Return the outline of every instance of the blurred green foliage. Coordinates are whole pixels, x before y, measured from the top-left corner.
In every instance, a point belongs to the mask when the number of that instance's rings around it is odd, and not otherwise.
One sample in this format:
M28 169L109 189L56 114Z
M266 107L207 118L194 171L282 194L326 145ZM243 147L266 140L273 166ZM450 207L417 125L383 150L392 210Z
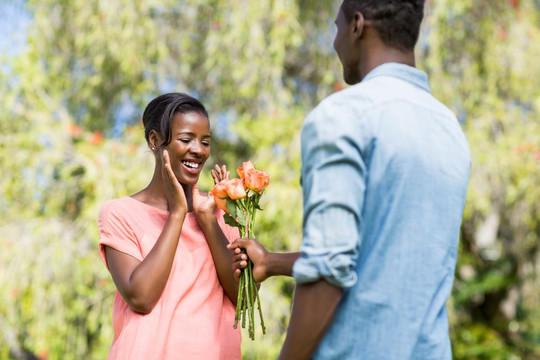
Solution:
M301 210L299 134L304 116L323 98L343 86L341 68L332 47L336 1L282 0L263 1L199 0L121 0L101 1L27 0L27 8L32 18L25 50L9 58L1 57L0 158L0 265L0 359L105 359L112 339L111 313L114 286L98 255L96 217L104 200L133 193L148 184L153 170L153 159L147 148L139 119L147 102L164 91L184 91L196 95L208 106L215 135L207 170L215 163L226 164L232 170L248 159L271 175L271 183L261 203L264 210L258 217L256 235L269 251L298 250L301 240ZM425 22L418 49L418 66L429 73L433 93L452 108L462 122L473 152L472 174L460 241L460 250L454 291L448 304L455 359L540 359L540 287L538 283L540 264L540 70L535 63L540 54L540 2L536 0L441 0L427 1ZM263 284L261 292L268 333L251 341L244 335L243 352L246 359L274 359L284 338L294 284L290 278L272 278ZM204 188L210 189L211 179L207 171L201 180Z

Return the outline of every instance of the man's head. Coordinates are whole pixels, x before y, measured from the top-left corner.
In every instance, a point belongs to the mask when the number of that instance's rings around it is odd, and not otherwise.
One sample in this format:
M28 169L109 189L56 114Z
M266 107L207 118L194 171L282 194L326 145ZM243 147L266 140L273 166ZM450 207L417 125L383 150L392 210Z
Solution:
M412 54L418 38L424 11L424 0L343 0L336 19L336 23L338 30L334 43L334 47L342 63L344 70L345 81L350 84L359 82L361 78L358 73L361 62L365 60L366 53L374 49L373 42L366 42L369 36L376 36L382 46L395 54ZM380 50L380 45L375 47Z
M424 0L344 0L341 8L346 20L350 23L353 19L356 12L362 13L366 21L370 21L381 39L386 45L405 52L413 50L419 36L419 32L424 13Z

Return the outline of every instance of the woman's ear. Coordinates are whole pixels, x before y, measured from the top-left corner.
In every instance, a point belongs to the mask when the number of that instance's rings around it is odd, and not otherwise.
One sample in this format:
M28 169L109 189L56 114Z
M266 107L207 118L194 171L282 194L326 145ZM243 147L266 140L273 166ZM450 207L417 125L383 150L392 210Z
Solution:
M159 144L161 143L160 140L159 134L154 130L151 130L149 136L149 144L151 148L153 151L158 148Z

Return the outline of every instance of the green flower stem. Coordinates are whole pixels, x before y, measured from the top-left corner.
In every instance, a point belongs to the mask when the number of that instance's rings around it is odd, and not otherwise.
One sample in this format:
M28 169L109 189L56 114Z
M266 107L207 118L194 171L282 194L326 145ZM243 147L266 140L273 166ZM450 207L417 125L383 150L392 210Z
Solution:
M265 327L265 325L263 317L262 312L259 295L258 292L257 285L254 281L256 297L257 301L257 306L259 314L262 331L263 334L266 334Z
M242 270L239 280L239 284L234 328L237 328L239 320L243 329L247 323L249 336L253 341L255 337L255 301L258 302L256 306L258 310L263 334L266 334L257 285L253 277L253 264L248 257L246 268ZM256 193L250 194L248 190L248 196L240 200L236 200L237 209L243 212L244 224L238 224L239 230L244 238L254 238L254 226L256 210L258 209L258 202L261 195ZM245 253L244 249L241 253Z
M235 315L235 321L234 328L236 329L239 321L242 320L242 327L245 327L245 323L243 319L244 317L243 313L245 308L244 303L246 299L245 299L243 295L244 291L244 287L246 282L246 278L247 277L243 276L243 272L242 272L239 278L239 283L237 299L237 303ZM244 249L242 252L245 253Z
M250 273L250 265L249 263L245 270L246 278L246 293L248 301L247 300L248 316L248 331L249 335L252 340L254 339L254 328L252 319L253 309L253 302L251 290L251 281L249 281Z
M247 272L243 271L241 275L244 277L243 285L243 289L242 291L245 298L244 303L244 309L242 323L242 327L245 328L246 318L246 311L249 318L250 308L249 287L249 280L247 277ZM251 339L253 339L254 338L250 330L251 326L248 320L248 332Z
M254 318L255 309L254 304L253 281L248 280L250 284L249 288L250 308L251 309L250 314L250 324L251 332L254 338L255 325ZM248 267L248 278L252 280L252 264L250 263Z

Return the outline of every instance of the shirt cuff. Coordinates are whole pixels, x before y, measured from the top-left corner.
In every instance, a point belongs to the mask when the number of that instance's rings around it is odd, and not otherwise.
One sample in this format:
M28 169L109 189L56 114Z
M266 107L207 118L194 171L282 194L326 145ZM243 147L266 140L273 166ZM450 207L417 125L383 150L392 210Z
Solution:
M357 283L357 277L351 255L341 254L332 254L328 256L322 256L308 257L302 256L293 264L293 276L297 284L302 284L315 282L321 279L325 280L331 284L341 288L349 288Z

